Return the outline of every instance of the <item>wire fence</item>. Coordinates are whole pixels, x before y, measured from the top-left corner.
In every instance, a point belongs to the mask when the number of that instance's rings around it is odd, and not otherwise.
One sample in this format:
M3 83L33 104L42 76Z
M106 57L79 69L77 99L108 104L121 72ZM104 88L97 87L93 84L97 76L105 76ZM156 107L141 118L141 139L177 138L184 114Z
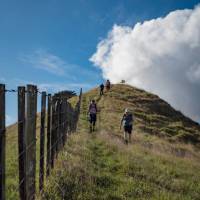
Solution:
M41 194L44 189L45 182L50 174L55 165L56 159L59 153L63 148L70 134L74 133L76 130L80 112L80 108L82 93L82 88L75 106L72 106L69 99L76 94L72 91L65 91L59 92L53 95L39 91L35 85L28 85L25 87L19 87L15 90L11 89L6 89L4 84L0 84L0 199L4 200L8 199L35 200L37 192ZM17 124L6 128L6 93L17 93L18 101L18 120ZM38 112L37 107L39 94L41 97L41 111Z

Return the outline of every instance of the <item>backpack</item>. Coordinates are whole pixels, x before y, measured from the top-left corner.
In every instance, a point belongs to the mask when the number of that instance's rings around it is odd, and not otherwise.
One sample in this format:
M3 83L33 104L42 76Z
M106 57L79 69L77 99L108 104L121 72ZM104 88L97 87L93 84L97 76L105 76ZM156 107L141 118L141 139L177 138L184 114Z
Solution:
M131 113L127 113L129 114L124 114L123 119L123 125L126 126L131 126L133 123L133 114Z
M101 91L102 90L104 89L104 85L102 83L100 86Z
M90 104L89 109L89 113L92 114L96 114L97 112L97 108L96 103L94 104Z

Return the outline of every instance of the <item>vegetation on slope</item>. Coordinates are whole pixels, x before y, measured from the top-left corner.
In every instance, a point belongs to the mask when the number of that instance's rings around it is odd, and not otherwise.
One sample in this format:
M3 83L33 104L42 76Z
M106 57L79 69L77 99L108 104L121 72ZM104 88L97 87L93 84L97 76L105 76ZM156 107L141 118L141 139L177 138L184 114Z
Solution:
M171 141L178 140L199 144L200 140L200 127L197 123L186 117L180 112L174 109L166 102L161 99L157 96L142 90L126 85L119 85L114 86L112 90L107 94L101 100L99 103L102 108L104 115L104 120L102 123L109 121L114 118L113 122L118 122L119 118L118 114L121 115L124 108L128 106L133 109L136 119L136 129L155 135L160 136L168 137Z
M18 131L17 124L14 124L8 127L7 126L6 135L6 199L11 200L15 200L19 199L19 179L18 160ZM36 154L37 160L39 157L39 151L40 139L39 135L40 127L40 116L39 114L37 118L37 122L36 137L37 137L36 144ZM38 190L39 168L39 162L37 162L36 169L36 180L37 188Z
M97 88L83 95L82 107L78 130L76 134L71 136L65 148L59 157L52 175L46 185L46 189L42 197L44 199L98 200L109 199L117 200L142 199L199 199L200 189L200 185L199 181L200 177L200 159L199 148L197 144L199 140L199 126L195 123L170 107L167 103L161 100L156 96L134 88L124 85L115 85L112 89L101 98L99 98ZM134 132L133 143L129 145L124 145L122 138L122 134L119 130L119 122L124 109L127 106L133 109L136 117ZM100 111L98 118L99 122L97 126L98 130L93 134L88 133L87 108L89 101L94 98L97 100ZM173 132L168 131L169 127Z

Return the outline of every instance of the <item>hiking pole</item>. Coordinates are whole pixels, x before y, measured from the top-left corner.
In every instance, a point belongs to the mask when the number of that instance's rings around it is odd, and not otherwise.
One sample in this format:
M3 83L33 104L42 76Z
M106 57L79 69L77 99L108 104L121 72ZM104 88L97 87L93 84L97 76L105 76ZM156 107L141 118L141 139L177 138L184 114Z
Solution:
M120 129L121 131L122 122L120 125Z

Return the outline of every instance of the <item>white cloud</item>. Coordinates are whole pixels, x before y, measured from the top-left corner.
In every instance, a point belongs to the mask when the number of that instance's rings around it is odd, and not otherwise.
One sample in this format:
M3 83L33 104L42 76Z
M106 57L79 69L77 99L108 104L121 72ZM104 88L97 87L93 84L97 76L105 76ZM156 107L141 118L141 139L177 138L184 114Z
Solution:
M198 64L200 63L196 64L190 67L190 68L187 73L187 75L190 81L194 83L200 83L199 79L200 81L200 64Z
M24 80L16 78L15 80L14 78L15 84L16 86L20 85L24 85L24 86L28 84L36 85L40 92L45 91L49 93L56 93L60 91L67 90L74 90L79 91L80 88L83 88L85 90L92 88L93 86L92 84L84 82L78 82L78 81L74 83L75 82L42 82L32 81Z
M22 62L30 63L33 67L44 70L51 73L61 76L66 76L65 70L71 70L77 67L76 65L65 62L64 60L59 57L48 52L44 50L37 50L32 54L28 55L24 55L20 57L20 60L24 61Z
M94 64L102 69L104 78L109 78L112 82L116 83L123 79L124 79L130 84L150 91L160 95L163 98L170 102L176 108L182 111L194 119L200 119L200 108L199 104L200 96L200 26L200 6L197 6L193 9L177 10L169 13L168 15L162 18L153 19L142 23L138 23L133 27L114 25L108 36L97 45L97 50L90 59Z
M92 87L92 85L84 83L65 83L67 84L63 83L40 83L37 85L40 91L44 91L53 92L53 93L65 90L79 90L81 88L88 89Z
M80 88L83 88L85 90L92 88L93 86L92 84L84 82L67 82L69 83L63 82L42 82L32 81L24 80L16 78L15 81L16 86L21 85L25 85L29 84L36 85L39 90L41 91L45 91L49 93L56 93L60 91L67 90L74 90L79 91Z
M48 72L66 78L71 81L75 82L79 81L80 77L80 73L82 78L92 78L94 79L99 78L97 72L88 68L89 67L80 66L76 64L69 63L61 58L53 54L48 52L45 50L40 49L33 52L35 53L25 55L21 55L19 58L22 62L30 64L35 68L47 71Z

